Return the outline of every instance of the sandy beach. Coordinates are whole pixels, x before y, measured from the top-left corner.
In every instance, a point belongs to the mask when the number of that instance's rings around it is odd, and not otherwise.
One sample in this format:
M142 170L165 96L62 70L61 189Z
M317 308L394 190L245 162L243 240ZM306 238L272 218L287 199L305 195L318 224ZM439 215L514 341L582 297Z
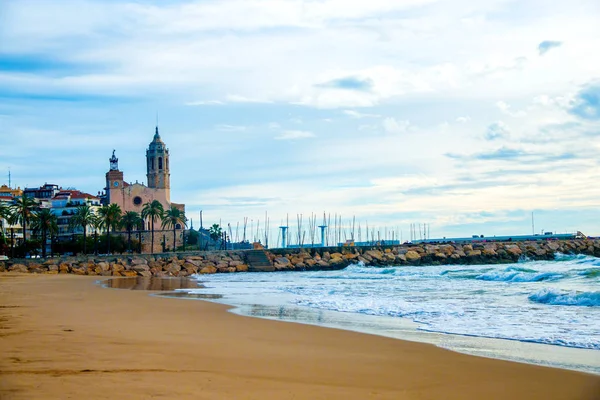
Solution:
M600 398L600 376L577 372L463 355L429 345L339 330L245 317L226 312L227 306L207 302L148 296L151 292L102 288L96 284L97 277L66 275L23 275L1 274L0 279L0 399L366 399L574 399L591 400Z

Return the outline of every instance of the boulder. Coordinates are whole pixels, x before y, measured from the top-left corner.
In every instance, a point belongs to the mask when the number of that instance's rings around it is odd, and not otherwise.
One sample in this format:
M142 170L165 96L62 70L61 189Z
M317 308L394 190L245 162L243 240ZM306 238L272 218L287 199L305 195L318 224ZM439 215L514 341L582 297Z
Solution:
M515 245L507 245L506 244L505 249L510 255L518 257L522 255L522 251L519 246Z
M217 272L217 268L214 266L208 265L200 269L199 273L204 274L213 274Z
M15 272L26 273L28 272L28 267L23 264L14 264L7 269L11 272Z
M145 272L150 270L149 266L146 264L137 264L131 266L131 270L132 270L139 273L141 272Z
M343 255L346 260L353 260L357 258L358 258L359 255L356 253L347 253Z
M235 268L237 272L247 272L249 267L245 264L238 264L240 265L236 265Z
M121 275L127 277L134 277L138 276L138 273L132 270L122 270L124 271L120 272Z
M476 257L481 256L482 253L481 250L471 250L467 252L467 256L470 257Z
M101 269L101 271L106 271L110 270L110 264L106 262L100 262L96 264L96 268L97 267ZM119 265L121 264L115 264L115 266Z
M44 261L43 265L48 266L53 265L57 265L59 261L58 259L49 259L45 261Z
M181 265L180 265L176 262L172 262L170 263L164 267L164 270L170 273L175 274L175 273L180 271L181 269Z
M365 252L363 256L366 258L370 257L371 259L375 259L378 261L382 261L383 259L383 254L381 251L377 250L369 250Z
M412 263L417 262L419 261L421 257L419 253L415 251L411 250L404 255L407 261Z
M290 264L290 260L285 257L278 257L274 259L275 264L278 264L282 266L287 266Z
M468 254L468 252L473 250L473 246L469 244L462 246L462 250L467 254Z

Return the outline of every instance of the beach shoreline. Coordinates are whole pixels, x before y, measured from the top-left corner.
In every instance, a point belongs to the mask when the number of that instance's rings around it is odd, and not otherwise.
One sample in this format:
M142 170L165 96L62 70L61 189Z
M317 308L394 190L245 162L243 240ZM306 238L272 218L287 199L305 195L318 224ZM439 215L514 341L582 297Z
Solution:
M132 290L107 290L96 283L99 277L67 275L34 275L2 274L0 278L1 320L0 399L122 398L133 399L159 398L330 399L341 398L444 399L594 399L600 392L600 376L571 371L465 355L430 345L341 330L241 316L227 311L231 307L211 302L183 301Z

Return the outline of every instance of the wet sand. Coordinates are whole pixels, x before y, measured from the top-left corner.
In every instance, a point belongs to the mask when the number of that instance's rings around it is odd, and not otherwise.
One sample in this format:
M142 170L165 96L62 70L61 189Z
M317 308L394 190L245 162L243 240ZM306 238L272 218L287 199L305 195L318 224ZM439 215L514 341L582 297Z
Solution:
M96 284L97 277L66 275L20 275L0 274L0 399L337 399L572 399L591 400L600 398L600 376L570 371L482 358L451 352L431 345L326 328L245 317L226 312L227 306L201 301L187 301L150 295L145 291L108 289Z

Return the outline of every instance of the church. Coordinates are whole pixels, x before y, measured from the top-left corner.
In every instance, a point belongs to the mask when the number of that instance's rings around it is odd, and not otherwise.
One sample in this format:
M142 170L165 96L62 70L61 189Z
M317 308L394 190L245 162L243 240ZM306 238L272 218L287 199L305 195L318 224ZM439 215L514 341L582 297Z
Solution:
M140 183L129 183L125 181L123 172L119 170L117 157L114 150L112 156L109 160L111 169L106 173L106 181L105 194L103 200L103 204L118 204L123 213L133 211L141 214L144 204L157 199L166 211L174 206L184 212L186 205L172 203L170 197L170 182L169 151L160 136L157 125L153 139L146 151L147 177L147 186ZM151 221L145 221L145 229L151 229ZM160 222L155 223L155 230L160 230Z

